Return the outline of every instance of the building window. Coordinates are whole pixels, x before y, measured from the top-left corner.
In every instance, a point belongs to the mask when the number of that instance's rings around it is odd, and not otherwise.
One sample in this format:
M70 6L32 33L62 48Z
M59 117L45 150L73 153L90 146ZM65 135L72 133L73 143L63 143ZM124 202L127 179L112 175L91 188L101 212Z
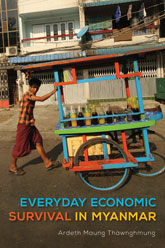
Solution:
M0 0L0 53L6 52L5 51L7 46L18 46L19 48L19 43L18 36L19 38L18 31L19 33L18 26L18 17L17 0Z
M0 34L2 31L2 26L1 15L1 11L0 13Z
M68 28L69 34L72 36L69 36L69 39L73 39L73 35L72 37L73 31L73 22L69 22L68 24Z
M12 46L16 45L19 41L19 33L17 32L10 32L9 34L10 46Z
M50 29L50 25L46 25L46 36L51 36ZM47 41L51 41L51 38L47 38Z
M3 46L2 33L0 33L0 53L4 52L3 51Z
M68 40L73 40L74 38L73 33L74 35L74 22L72 21L69 22L55 23L51 24L35 25L33 25L33 38L39 38L44 36L45 37L46 35L46 40L49 42L63 41ZM40 44L43 40L44 41L45 38L40 40ZM53 36L57 36L58 37L53 37ZM70 34L70 36L67 35ZM36 42L37 44L37 41Z
M10 31L14 31L18 30L18 25L17 18L18 14L17 11L9 11L7 12L8 18L8 30Z
M2 13L2 21L7 21L6 14L6 12L4 10Z
M4 33L3 36L4 42L4 46L7 47L9 46L8 41L7 33Z
M66 27L65 23L61 23L61 35L65 35L66 33ZM61 38L62 40L66 40L66 36L62 36Z
M5 0L1 0L1 6L2 10L5 10L6 8L6 4Z
M17 9L17 4L16 0L6 0L7 4L7 8L8 10L11 9Z
M53 35L55 35L53 36L58 35L58 24L54 24L53 27ZM55 41L58 41L58 37L54 37L54 42Z

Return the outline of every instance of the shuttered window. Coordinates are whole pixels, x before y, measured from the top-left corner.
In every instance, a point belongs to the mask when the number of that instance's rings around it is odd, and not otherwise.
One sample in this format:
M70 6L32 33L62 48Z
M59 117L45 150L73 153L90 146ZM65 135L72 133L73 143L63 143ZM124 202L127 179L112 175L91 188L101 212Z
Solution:
M69 40L73 40L74 38L73 33L74 35L74 23L73 21L69 21L69 22L56 23L48 24L37 25L33 25L33 32L32 37L35 38L45 37L45 39L39 39L33 40L33 43L41 43L45 42L45 40L49 42L53 42ZM54 36L60 36L58 37L52 37ZM70 36L67 35L70 34ZM48 37L50 38L47 38Z

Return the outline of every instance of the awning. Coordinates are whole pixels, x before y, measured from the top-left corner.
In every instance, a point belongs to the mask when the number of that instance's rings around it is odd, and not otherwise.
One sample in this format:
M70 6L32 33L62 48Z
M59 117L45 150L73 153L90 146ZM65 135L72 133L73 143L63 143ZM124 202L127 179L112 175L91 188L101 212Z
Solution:
M98 49L89 49L91 50L87 52L87 56L92 55L112 55L117 54L118 56L127 55L135 54L139 53L143 53L152 51L161 50L165 49L165 42L161 43L156 43L152 44L151 42L149 45L149 43L141 45L136 45L121 47L116 48Z
M12 64L17 64L32 63L48 61L64 60L69 59L78 58L86 56L86 52L84 51L81 51L77 52L67 53L51 54L36 56L32 56L16 57L10 58L9 61Z
M42 67L43 62L45 66L50 61L49 65L54 66L52 65L64 64L79 63L87 61L98 60L106 58L111 58L125 56L142 53L150 52L152 51L165 50L165 42L161 42L163 43L149 43L145 44L119 47L114 48L98 49L90 49L85 51L79 52L57 54L34 56L18 57L10 58L9 61L10 64L21 64L19 65L27 64L36 63Z
M105 1L89 2L84 2L83 5L85 7L94 7L108 5L122 4L125 3L139 2L142 0L108 0L110 1Z
M126 56L134 55L142 53L161 51L159 50L165 50L165 42L162 43L152 44L139 45L133 46L128 46L115 48L99 49L90 49L82 52L76 53L77 52L73 53L68 54L68 53L59 54L55 54L38 56L18 57L14 58L10 58L9 62L12 64L19 64L21 70L40 70L51 69L55 66L72 66L76 64L89 63L91 64L95 61L100 61L117 58L122 58Z

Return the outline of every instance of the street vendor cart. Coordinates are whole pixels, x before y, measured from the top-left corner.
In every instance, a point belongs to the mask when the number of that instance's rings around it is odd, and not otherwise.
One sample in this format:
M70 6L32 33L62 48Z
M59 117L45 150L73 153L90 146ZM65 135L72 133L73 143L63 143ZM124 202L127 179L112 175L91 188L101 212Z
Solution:
M74 54L63 54L61 55L54 55L36 58L29 58L31 61L43 59L53 61L23 66L22 70L26 72L31 71L49 70L53 71L55 81L54 86L57 87L57 93L59 113L59 121L54 132L62 138L64 158L62 166L70 172L74 172L79 175L83 182L95 190L107 191L112 191L117 189L124 185L129 177L130 171L135 173L140 176L151 177L159 175L165 171L164 160L164 153L159 151L160 146L164 148L165 138L161 135L156 133L150 129L159 120L164 118L160 107L146 109L144 108L140 81L141 77L141 72L139 72L136 57L127 57L132 63L133 72L129 72L129 69L120 70L119 62L124 64L125 59L123 54L92 55L88 56L81 55L76 54L76 59ZM105 121L109 118L116 120L109 123L106 121L102 124L97 124L78 126L69 126L65 124L73 121L98 119L103 117L98 115L96 116L80 117L76 116L71 118L64 115L63 103L64 97L62 94L62 87L66 85L77 85L85 83L93 84L97 82L101 83L107 79L110 84L112 80L116 80L124 78L127 103L131 97L129 86L133 80L128 79L134 79L137 96L138 108L133 112L130 108L122 112L114 112L104 115ZM77 70L95 66L99 63L113 64L114 74L98 77L85 78L81 79L77 77ZM69 80L65 80L63 75L66 68L70 68L70 73ZM25 60L28 62L27 58L22 58ZM70 56L68 60L67 56Z
M112 191L117 189L123 185L127 180L130 173L130 169L138 175L150 177L162 174L165 170L163 154L159 154L157 153L159 138L164 142L164 137L150 130L150 127L154 126L157 120L164 118L160 109L148 110L144 110L141 88L140 82L141 74L138 69L138 65L136 60L134 60L133 65L134 73L125 73L120 72L120 67L118 62L114 61L115 75L96 78L89 78L77 80L76 75L76 68L72 66L72 81L66 82L60 82L58 69L54 71L55 83L54 85L58 87L58 99L59 115L60 119L54 133L59 135L62 139L63 146L64 158L62 166L68 170L79 174L81 179L89 186L94 189L103 191L107 190ZM61 86L72 84L91 83L98 81L117 79L125 78L126 96L130 99L129 80L132 76L135 79L136 85L138 105L138 111L134 112L113 113L113 114L104 116L105 119L109 117L117 120L116 122L86 126L80 126L74 127L66 126L65 124L74 120L78 121L79 120L102 118L102 116L93 117L71 118L64 118L61 97L60 85Z

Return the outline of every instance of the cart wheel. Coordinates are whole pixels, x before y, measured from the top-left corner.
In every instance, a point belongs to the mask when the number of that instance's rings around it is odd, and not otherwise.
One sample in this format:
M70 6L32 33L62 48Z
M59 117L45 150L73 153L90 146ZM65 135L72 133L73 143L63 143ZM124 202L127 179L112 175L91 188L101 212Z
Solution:
M80 161L85 161L85 158L84 151L88 150L88 161L96 161L101 163L99 164L103 164L103 161L108 160L107 161L112 159L117 162L117 160L121 159L125 161L129 161L125 153L120 147L117 143L109 139L103 138L95 138L89 140L80 146L78 150L74 159L74 164L78 166ZM93 171L89 171L79 172L80 177L87 185L96 190L107 191L112 191L117 189L121 187L126 181L129 175L130 170L129 168L125 168L121 169L122 168L114 169L109 169ZM105 146L106 143L107 151L107 157L105 158L103 153L103 145ZM93 153L98 153L96 147L96 145L100 147L99 151L101 149L102 149L102 153L100 153L100 155Z
M165 172L165 156L163 155L164 153L165 141L165 137L158 133L152 130L148 130L148 138L149 142L150 150L155 160L156 161L150 162L142 162L138 163L138 167L136 168L131 168L137 175L147 177L151 177L159 175ZM136 132L129 137L129 139L132 139L133 143L133 147L136 143L138 145L139 143L140 147L142 147L141 140L142 136L142 132L141 131L137 131L139 132ZM138 148L136 154L132 154L136 157L139 157L144 155L144 152L138 152ZM130 148L131 146L131 142L128 147Z

